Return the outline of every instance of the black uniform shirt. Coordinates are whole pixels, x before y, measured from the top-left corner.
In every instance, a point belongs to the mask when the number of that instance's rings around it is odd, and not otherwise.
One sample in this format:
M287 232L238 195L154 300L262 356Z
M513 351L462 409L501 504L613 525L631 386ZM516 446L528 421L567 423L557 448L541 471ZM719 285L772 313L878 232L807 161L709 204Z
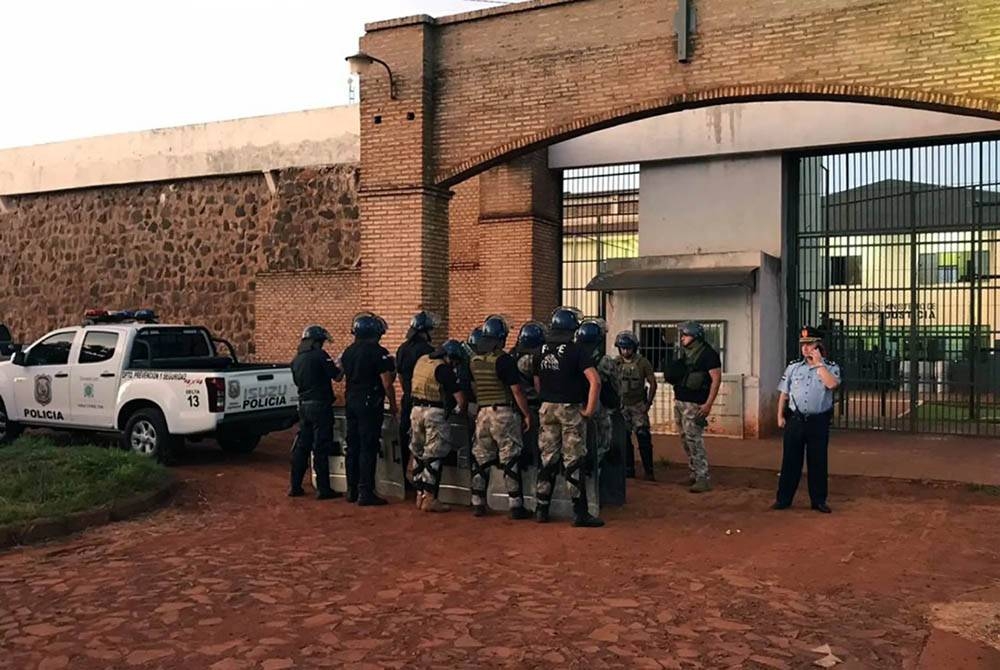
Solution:
M546 344L535 362L535 373L540 379L541 390L540 397L542 402L568 404L568 403L585 404L588 396L589 384L584 371L595 367L593 359L586 350L573 343L565 344Z
M505 387L512 387L520 384L520 375L516 361L510 354L502 353L496 361L495 370L498 378Z
M412 379L415 366L419 358L434 351L434 347L424 339L415 337L401 344L397 351L395 363L401 382L402 390L405 395L410 395L412 391Z
M701 372L707 374L712 370L721 369L722 365L720 355L710 346L706 343L704 350L695 364L692 369L693 372ZM679 401L703 404L707 401L710 394L710 385L707 383L705 387L698 389L689 389L682 386L674 386L675 399Z
M384 399L385 395L381 377L382 373L393 372L395 368L392 358L387 350L375 341L356 341L343 352L341 360L346 379L346 393L348 402L355 400L359 401Z
M342 376L342 372L331 358L327 352L320 348L313 348L311 342L303 342L299 347L297 354L291 365L294 382L298 389L298 397L301 402L322 402L331 404L335 401L331 381L339 380Z

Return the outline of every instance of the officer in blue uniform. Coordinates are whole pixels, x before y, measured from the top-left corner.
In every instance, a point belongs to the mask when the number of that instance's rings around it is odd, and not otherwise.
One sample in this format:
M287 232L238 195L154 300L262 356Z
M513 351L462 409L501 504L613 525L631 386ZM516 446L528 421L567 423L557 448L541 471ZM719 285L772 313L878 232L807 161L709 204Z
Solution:
M841 374L838 365L827 359L820 332L811 326L800 331L801 359L788 365L779 383L778 426L784 429L782 466L774 509L786 509L791 505L801 477L804 457L808 467L808 486L812 509L824 513L832 512L827 504L828 450L830 424L833 411L833 392L840 386Z

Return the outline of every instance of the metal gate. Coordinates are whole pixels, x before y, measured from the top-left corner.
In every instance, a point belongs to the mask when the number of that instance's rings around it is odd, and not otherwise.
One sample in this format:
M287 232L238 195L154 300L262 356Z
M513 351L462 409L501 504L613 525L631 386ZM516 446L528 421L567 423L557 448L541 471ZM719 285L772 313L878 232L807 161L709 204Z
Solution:
M599 271L600 263L607 259L635 257L638 253L639 164L606 166L569 169L563 172L562 273L562 303L580 308L588 316L605 318L606 314L604 294L585 290L587 285Z
M844 428L1000 436L1000 140L979 141L800 157L791 177L796 183L790 241L797 263L789 269L789 345L793 348L799 324L818 324L827 331L831 357L841 365L844 377L835 412L835 425Z

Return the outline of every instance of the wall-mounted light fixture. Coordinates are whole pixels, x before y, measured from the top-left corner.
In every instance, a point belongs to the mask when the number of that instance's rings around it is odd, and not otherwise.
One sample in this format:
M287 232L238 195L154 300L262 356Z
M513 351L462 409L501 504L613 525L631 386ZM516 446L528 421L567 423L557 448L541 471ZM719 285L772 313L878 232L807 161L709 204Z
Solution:
M387 63L366 53L360 52L346 58L352 74L363 75L367 72L372 64L377 63L383 66L386 70L389 77L390 99L396 100L396 92L395 81L390 68Z

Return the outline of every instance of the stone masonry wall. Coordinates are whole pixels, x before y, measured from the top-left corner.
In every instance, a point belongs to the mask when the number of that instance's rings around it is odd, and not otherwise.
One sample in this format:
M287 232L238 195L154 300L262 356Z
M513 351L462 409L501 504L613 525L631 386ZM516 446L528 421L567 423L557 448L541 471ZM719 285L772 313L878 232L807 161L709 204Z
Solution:
M295 273L306 277L353 269L359 264L360 232L357 199L358 167L351 164L312 168L298 168L272 172L276 193L272 193L262 173L96 188L6 198L7 213L0 216L0 322L7 323L19 341L31 341L53 328L79 322L86 308L154 308L163 321L202 324L235 344L244 357L256 355L255 334L269 343L271 334L255 332L257 296L261 273Z

